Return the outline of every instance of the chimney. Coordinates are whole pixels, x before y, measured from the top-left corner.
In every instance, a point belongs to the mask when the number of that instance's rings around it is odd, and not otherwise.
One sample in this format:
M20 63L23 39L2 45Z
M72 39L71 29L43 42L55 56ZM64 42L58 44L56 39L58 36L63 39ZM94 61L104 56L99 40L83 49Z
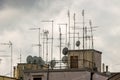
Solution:
M108 65L106 65L106 72L108 72Z

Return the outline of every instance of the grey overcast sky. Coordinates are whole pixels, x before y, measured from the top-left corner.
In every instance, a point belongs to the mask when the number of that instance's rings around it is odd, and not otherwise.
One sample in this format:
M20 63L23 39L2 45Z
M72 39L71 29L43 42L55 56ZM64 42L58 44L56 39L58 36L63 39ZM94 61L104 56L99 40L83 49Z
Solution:
M51 35L51 24L49 23L44 23L40 21L45 20L54 20L54 32L56 39L59 36L58 23L66 23L67 21L67 11L70 10L70 14L73 18L73 13L76 13L77 19L78 22L82 21L82 18L81 13L84 8L85 12L85 18L87 22L90 18L92 21L94 26L99 26L94 33L95 49L96 49L103 52L102 57L102 62L109 66L110 71L116 72L120 71L120 52L119 54L120 46L120 1L118 0L0 0L0 43L8 43L10 40L13 44L13 62L15 67L19 61L20 63L19 57L21 52L22 56L22 62L26 62L26 57L29 55L38 56L38 47L36 46L31 46L34 44L38 43L38 31L32 31L28 29L33 28L40 27L42 32L43 29L48 29ZM9 75L10 69L10 57L0 57L1 60L0 65L0 75ZM9 46L1 45L0 46L0 55L10 55L10 50ZM55 43L54 45L55 51L59 52L58 50L60 49L56 48L55 47L59 44ZM55 53L54 54L54 59L58 59L57 55L59 54ZM4 50L6 52L1 52ZM54 42L58 42L57 40Z

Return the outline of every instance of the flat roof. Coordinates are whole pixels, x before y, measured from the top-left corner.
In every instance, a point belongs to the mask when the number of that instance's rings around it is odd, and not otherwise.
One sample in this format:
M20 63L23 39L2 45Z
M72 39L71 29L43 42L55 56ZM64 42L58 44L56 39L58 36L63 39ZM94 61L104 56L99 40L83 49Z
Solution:
M73 68L75 69L49 69L49 72L85 72L83 71L91 72L104 76L109 77L104 73L93 71L92 70L88 68L83 68L77 69ZM48 69L42 69L40 70L25 70L22 72L27 73L42 73L40 72L47 73L48 71Z
M98 53L102 54L102 52L94 49L81 49L79 50L68 50L68 52L79 51L94 51Z

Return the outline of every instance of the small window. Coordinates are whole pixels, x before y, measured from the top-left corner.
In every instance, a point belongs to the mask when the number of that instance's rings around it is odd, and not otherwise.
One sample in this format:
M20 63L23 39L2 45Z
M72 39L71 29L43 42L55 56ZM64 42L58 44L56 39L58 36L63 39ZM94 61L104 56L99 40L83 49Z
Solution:
M42 78L33 78L33 80L42 80Z
M70 59L70 67L73 68L78 68L78 56L71 56Z

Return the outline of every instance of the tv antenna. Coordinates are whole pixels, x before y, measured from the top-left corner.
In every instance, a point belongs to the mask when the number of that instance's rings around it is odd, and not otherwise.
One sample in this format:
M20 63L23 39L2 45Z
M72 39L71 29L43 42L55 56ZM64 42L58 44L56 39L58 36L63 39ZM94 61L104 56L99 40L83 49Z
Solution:
M11 69L10 74L11 72L11 78L12 76L12 70L13 58L13 45L11 41L7 42L9 43L0 43L2 45L9 45L9 46L11 49Z
M67 28L67 23L62 23L58 24L60 28L62 25L66 27L65 32L65 45L68 46L67 39L67 31L68 33Z
M38 30L38 39L39 43L36 45L39 46L39 58L41 56L40 53L41 43L40 45L40 28L30 28L30 30Z
M46 62L48 62L48 37L49 31L47 29L45 32L44 30L44 34L46 37Z
M51 40L52 38L51 49L51 61L53 58L53 46L54 42L53 44L54 35L53 37L54 31L54 23L53 25L54 21L52 20L45 20L41 22L51 22L52 24L52 33Z
M71 48L70 44L71 46L70 42L71 44L70 36L70 11L68 9L68 23L69 31L68 32L69 36L68 47Z
M83 20L83 51L84 49L84 32L85 34L84 29L85 25L84 18L84 10L82 10L82 14Z
M76 18L75 12L73 17L74 23L74 27L73 38L73 49L75 49L75 25L76 27L75 22L75 16Z

